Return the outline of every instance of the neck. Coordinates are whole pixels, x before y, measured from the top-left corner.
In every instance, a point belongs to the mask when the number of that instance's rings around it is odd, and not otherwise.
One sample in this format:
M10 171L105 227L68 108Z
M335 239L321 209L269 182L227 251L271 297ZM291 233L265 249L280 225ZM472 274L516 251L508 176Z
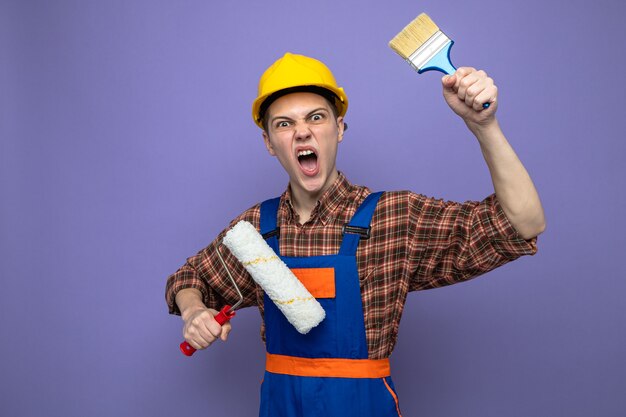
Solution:
M338 172L335 170L321 189L313 191L309 191L298 187L291 184L292 205L298 216L300 224L304 224L309 220L314 209L317 203L322 196L332 185L338 177Z

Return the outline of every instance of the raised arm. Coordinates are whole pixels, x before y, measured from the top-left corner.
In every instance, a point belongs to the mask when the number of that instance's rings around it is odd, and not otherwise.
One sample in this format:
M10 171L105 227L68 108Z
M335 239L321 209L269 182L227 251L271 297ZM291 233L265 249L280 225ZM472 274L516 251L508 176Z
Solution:
M542 233L545 228L544 212L536 189L528 173L504 135L495 116L498 105L498 91L492 79L483 71L478 71L473 68L461 67L452 75L443 77L442 81L444 98L453 111L462 118L479 143L490 173L498 201L511 224L524 239L530 239ZM482 108L484 103L491 103L487 109Z

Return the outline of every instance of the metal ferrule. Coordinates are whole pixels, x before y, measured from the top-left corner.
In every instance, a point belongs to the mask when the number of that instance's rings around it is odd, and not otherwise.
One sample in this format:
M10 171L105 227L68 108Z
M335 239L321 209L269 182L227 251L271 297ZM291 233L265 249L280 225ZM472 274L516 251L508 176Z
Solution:
M451 43L451 39L446 36L443 32L439 31L432 35L429 39L407 58L407 62L418 71L424 68L428 62L432 59L444 48Z

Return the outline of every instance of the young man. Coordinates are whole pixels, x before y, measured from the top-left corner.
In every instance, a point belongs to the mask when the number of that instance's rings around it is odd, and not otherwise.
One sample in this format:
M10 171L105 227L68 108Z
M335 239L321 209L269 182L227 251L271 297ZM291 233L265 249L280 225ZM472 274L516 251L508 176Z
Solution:
M495 117L498 104L496 86L484 72L465 67L442 79L444 98L455 113L461 117L478 140L493 181L495 193L481 202L452 203L409 192L371 193L368 188L352 185L336 167L337 148L343 138L348 99L325 64L311 58L288 53L267 69L259 81L259 94L253 105L253 119L260 128L269 154L275 156L289 175L289 186L282 196L251 207L233 221L246 220L254 225L290 268L306 269L327 290L322 294L310 289L327 312L324 321L306 335L298 334L230 253L224 257L244 296L244 306L258 306L264 319L262 331L267 349L266 371L261 393L261 416L398 416L400 411L390 375L388 358L394 346L407 292L465 281L519 257L536 252L535 237L545 229L543 209L529 175L506 140ZM221 307L238 299L215 253L226 229L206 248L193 257L168 279L166 296L171 313L183 315L185 339L196 349L204 349L220 338L225 341L231 329L230 322L221 327L213 318Z

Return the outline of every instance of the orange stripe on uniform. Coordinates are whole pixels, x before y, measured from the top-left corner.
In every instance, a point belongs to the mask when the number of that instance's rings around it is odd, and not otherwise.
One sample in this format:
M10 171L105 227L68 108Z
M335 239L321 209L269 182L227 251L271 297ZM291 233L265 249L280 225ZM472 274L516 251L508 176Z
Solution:
M273 373L299 376L322 377L355 378L382 378L390 376L390 364L389 359L380 359L376 360L366 359L320 358L306 358L266 353L266 370Z
M298 279L315 298L335 298L335 272L334 268L293 268L291 270Z
M395 393L391 388L387 382L385 378L382 378L385 385L388 390L392 396L394 400L396 407L397 412L399 417L402 417L401 414L399 407L399 402L397 397Z

